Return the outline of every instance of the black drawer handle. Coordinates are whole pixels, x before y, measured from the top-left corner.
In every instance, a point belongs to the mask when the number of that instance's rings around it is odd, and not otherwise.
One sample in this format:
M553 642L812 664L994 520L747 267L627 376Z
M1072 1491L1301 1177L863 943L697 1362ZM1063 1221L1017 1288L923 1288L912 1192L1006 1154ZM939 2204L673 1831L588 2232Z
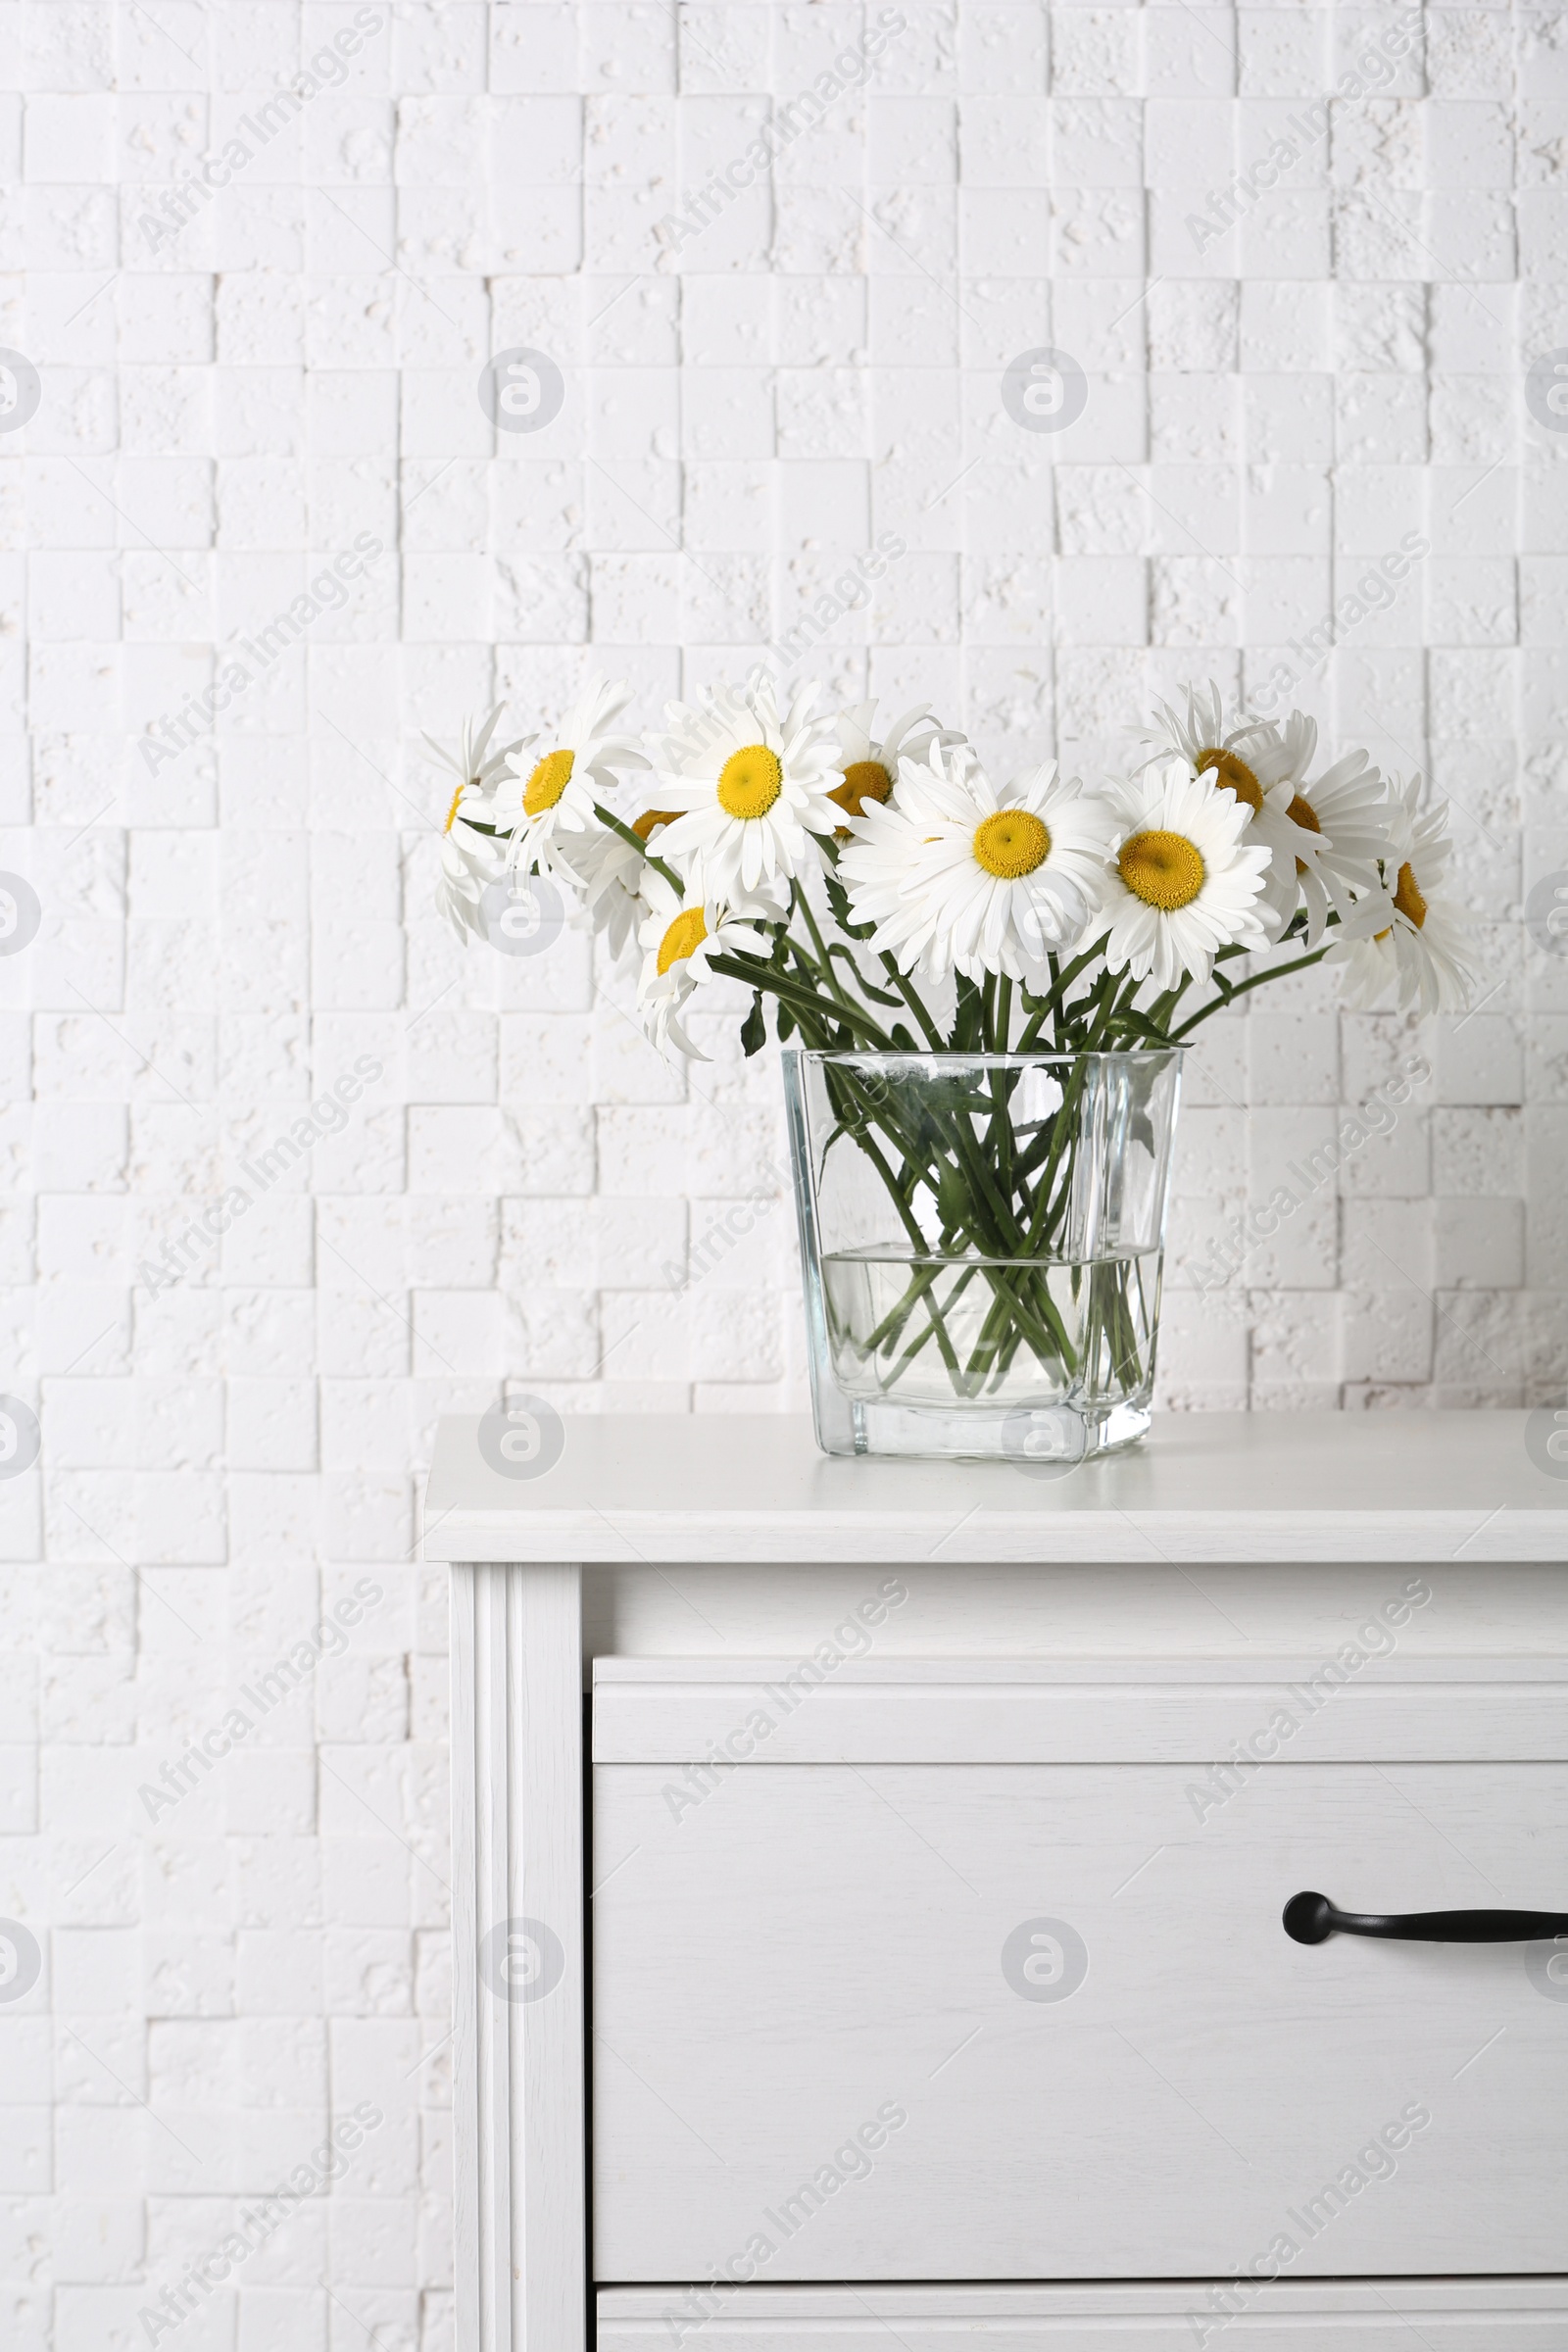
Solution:
M1386 1916L1343 1912L1321 1893L1302 1891L1292 1897L1283 1910L1283 1924L1288 1935L1302 1944L1318 1944L1335 1933L1393 1939L1487 1943L1540 1939L1568 1936L1568 1913L1500 1909L1463 1909Z

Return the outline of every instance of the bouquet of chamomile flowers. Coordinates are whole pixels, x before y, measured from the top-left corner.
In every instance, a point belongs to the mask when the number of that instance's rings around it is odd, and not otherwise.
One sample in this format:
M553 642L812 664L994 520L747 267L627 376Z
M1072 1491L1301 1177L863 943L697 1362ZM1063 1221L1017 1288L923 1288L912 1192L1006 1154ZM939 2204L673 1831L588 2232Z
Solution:
M433 748L457 777L444 836L439 904L463 934L486 937L502 907L549 878L620 957L636 956L639 1012L656 1045L697 1056L684 1018L709 983L724 977L752 991L740 1033L747 1054L763 1045L768 1001L777 1034L825 1051L1074 1054L1181 1044L1201 1021L1259 986L1328 958L1342 965L1346 1001L1438 1011L1462 1005L1471 987L1467 919L1447 887L1449 846L1443 806L1424 803L1419 778L1387 780L1361 750L1320 762L1315 722L1297 710L1281 724L1226 716L1217 687L1160 707L1120 775L1087 786L1042 761L1000 783L965 737L918 707L879 728L874 703L834 710L811 685L783 703L763 672L667 710L662 732L630 729L625 689L592 678L560 729L500 742L500 710L470 724L456 749Z
M457 775L443 849L440 903L462 932L533 952L561 922L559 891L635 970L640 1018L661 1050L699 1056L687 1023L715 979L739 983L740 1044L752 1055L773 1031L808 1050L788 1071L797 1157L821 1095L809 1214L845 1225L802 1246L820 1264L821 1315L808 1315L817 1395L828 1378L861 1406L1023 1411L1060 1404L1102 1435L1146 1426L1157 1322L1165 1153L1182 1045L1201 1021L1268 982L1335 958L1349 1002L1443 1009L1465 1001L1468 926L1447 891L1444 811L1384 777L1362 750L1320 763L1315 722L1296 711L1282 725L1227 715L1213 687L1159 710L1118 775L1088 787L1045 761L998 782L972 745L922 706L881 725L872 703L835 710L809 686L784 703L757 671L743 685L667 708L662 733L630 730L625 690L593 679L561 729L501 744L494 710L441 756Z

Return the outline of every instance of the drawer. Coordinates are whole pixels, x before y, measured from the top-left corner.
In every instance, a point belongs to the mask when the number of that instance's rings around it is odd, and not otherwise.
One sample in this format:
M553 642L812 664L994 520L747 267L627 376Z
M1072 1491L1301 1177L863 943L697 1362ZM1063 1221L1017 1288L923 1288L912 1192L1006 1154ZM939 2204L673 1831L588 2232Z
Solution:
M784 2288L609 2289L599 2296L597 2352L675 2352L683 2342L708 2352L1200 2352L1207 2345L1229 2352L1568 2352L1568 2278L1490 2279L1483 2283L1392 2280L1387 2284L1273 2285L1246 2294L1228 2280L1116 2287Z
M1311 1887L1349 1909L1396 1911L1486 1905L1568 1909L1568 1777L1562 1682L1545 1669L1431 1670L1330 1690L1309 1714L1298 1661L1239 1676L886 1667L867 1661L829 1692L805 1682L785 1714L780 1666L612 1667L596 1685L594 1788L594 2272L602 2282L974 2281L1345 2278L1561 2272L1568 2264L1568 1953L1551 1946L1290 1940L1279 1918L1288 1897ZM1334 2349L1383 2342L1375 2313ZM1016 2344L1065 2342L1031 2318Z

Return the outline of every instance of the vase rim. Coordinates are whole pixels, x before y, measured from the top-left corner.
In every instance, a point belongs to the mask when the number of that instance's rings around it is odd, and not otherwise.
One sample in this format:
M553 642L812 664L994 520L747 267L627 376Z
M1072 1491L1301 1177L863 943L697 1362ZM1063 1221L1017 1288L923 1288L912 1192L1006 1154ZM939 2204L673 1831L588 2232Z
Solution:
M921 1064L932 1062L961 1062L1031 1067L1045 1063L1114 1062L1166 1058L1184 1054L1190 1048L1183 1042L1163 1046L1076 1052L1050 1050L1007 1051L977 1049L920 1048L850 1049L829 1050L785 1046L786 1056L808 1062L854 1064L899 1062Z

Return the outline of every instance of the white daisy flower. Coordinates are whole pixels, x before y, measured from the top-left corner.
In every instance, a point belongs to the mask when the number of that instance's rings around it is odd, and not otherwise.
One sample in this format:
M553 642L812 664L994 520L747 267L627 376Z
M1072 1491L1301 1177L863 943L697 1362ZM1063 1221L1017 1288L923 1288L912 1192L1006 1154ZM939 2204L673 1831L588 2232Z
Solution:
M512 743L491 748L503 706L497 705L482 718L474 714L466 719L457 746L448 746L427 735L423 738L440 763L457 779L445 822L436 894L437 907L462 937L487 935L480 905L485 891L505 870L505 844L494 836L494 792L518 745Z
M639 1008L652 1041L662 1051L671 1043L689 1058L707 1059L685 1034L679 1015L695 989L713 977L710 958L721 954L748 953L764 956L769 953L767 939L721 905L693 888L679 894L652 867L645 869L644 915L638 938L645 956L639 983Z
M1223 712L1223 701L1218 684L1210 680L1206 689L1187 688L1185 714L1173 704L1155 703L1152 724L1133 731L1150 747L1149 757L1141 763L1140 771L1178 755L1200 773L1221 766L1234 742L1261 722L1244 722L1227 730ZM1233 786L1245 777L1245 763L1237 763L1243 770L1242 777L1220 772L1215 781Z
M761 678L742 688L724 688L700 708L672 703L665 712L670 731L657 760L660 804L677 814L662 844L661 855L679 867L708 898L726 902L761 895L784 907L792 880L821 866L816 837L831 835L842 814L829 796L838 778L833 720L815 711L816 687L806 688L781 716L771 683Z
M1259 904L1270 852L1248 839L1252 814L1234 793L1196 771L1186 759L1166 757L1120 790L1121 820L1105 887L1104 928L1106 966L1152 980L1158 993L1176 987L1185 974L1206 981L1218 949L1231 944L1257 950L1270 944Z
M1389 855L1395 813L1387 781L1361 749L1347 754L1314 780L1298 782L1288 812L1294 824L1316 835L1316 852L1298 858L1298 879L1307 916L1306 943L1310 949L1321 941L1331 909L1344 924L1352 919L1356 902L1379 890L1379 861Z
M589 833L573 835L556 846L552 858L552 871L576 885L594 930L605 937L612 956L618 959L646 910L639 888L646 861L638 851L610 829L599 826Z
M929 704L917 706L901 715L879 739L871 731L876 706L875 700L841 710L835 721L838 743L837 764L844 779L828 795L851 818L859 815L867 802L874 804L889 800L902 759L924 762L933 742L949 747L964 741L959 731L944 729L931 715ZM838 840L849 839L848 827L841 824L835 829Z
M967 745L947 749L933 741L924 763L902 760L895 799L866 806L854 821L839 865L857 921L874 923L873 949L893 955L906 972L918 968L939 979L953 969L978 981L991 971L1025 980L1039 979L1047 954L1078 935L1100 903L1116 817L1110 805L1084 795L1078 780L1062 780L1049 761L997 789Z
M1271 856L1258 905L1272 939L1286 930L1300 906L1305 877L1314 871L1323 844L1311 821L1311 808L1301 799L1300 786L1316 746L1316 721L1295 710L1283 724L1264 720L1234 731L1222 747L1203 747L1198 772L1208 773L1252 812L1246 838L1251 846L1264 846Z
M630 699L626 686L592 676L547 750L540 752L540 736L530 736L514 750L510 771L497 790L498 824L511 836L510 863L525 871L549 870L568 863L567 845L597 826L593 804L614 790L615 769L648 765L635 736L618 725Z
M1329 952L1329 960L1344 964L1343 1002L1366 1009L1393 988L1400 1011L1417 1004L1423 1014L1459 1008L1469 1001L1473 983L1470 917L1446 886L1451 844L1446 831L1446 805L1439 802L1420 809L1421 778L1413 775L1394 797L1394 839L1383 861L1381 889L1358 902L1351 920L1356 936L1339 938Z
M555 852L555 863L581 887L584 905L595 931L605 937L612 956L618 959L647 910L642 884L648 868L645 855L612 828L597 825L592 832L563 840ZM674 820L674 811L649 808L633 820L630 828L651 849L657 836Z

